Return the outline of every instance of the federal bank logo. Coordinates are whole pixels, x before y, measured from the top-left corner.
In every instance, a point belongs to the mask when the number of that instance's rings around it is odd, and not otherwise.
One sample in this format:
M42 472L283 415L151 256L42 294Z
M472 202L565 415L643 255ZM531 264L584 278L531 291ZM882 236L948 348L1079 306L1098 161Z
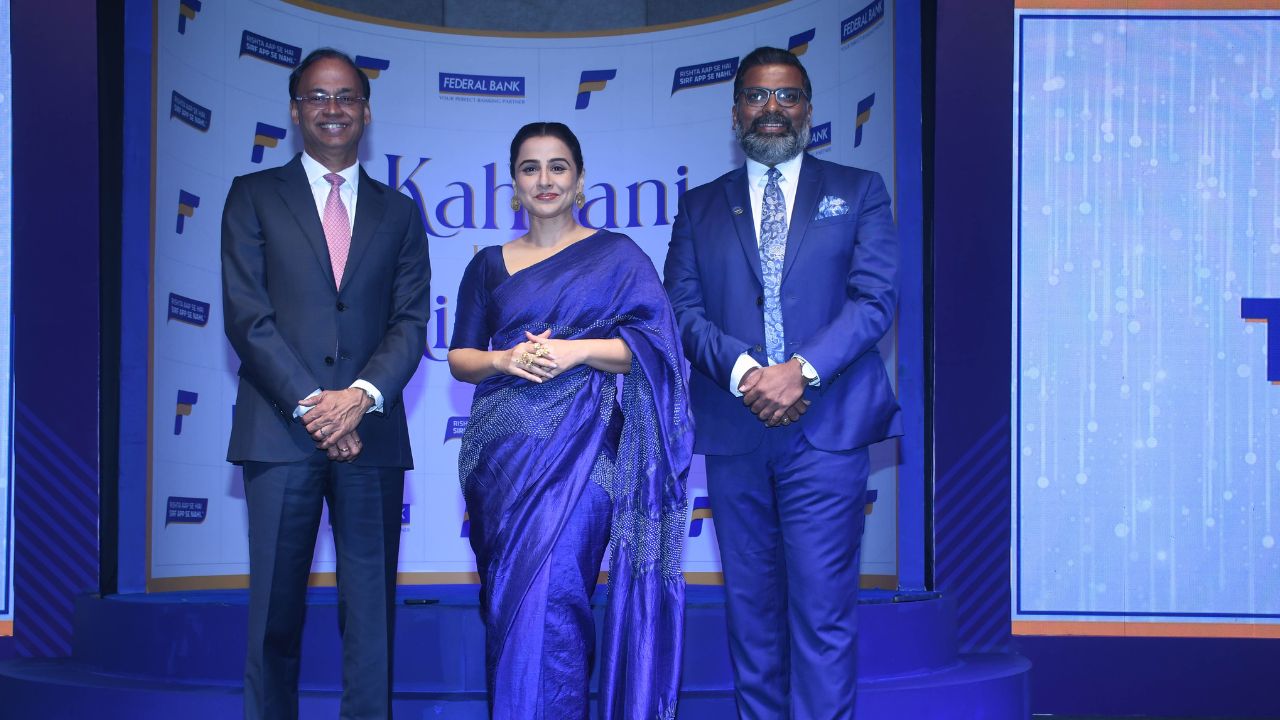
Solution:
M872 515L874 503L878 500L878 490L868 489L866 492L864 514L867 516Z
M732 81L737 71L740 58L734 57L700 64L679 67L675 70L671 94L674 95L677 91Z
M871 116L871 110L874 103L875 97L874 93L859 101L857 105L857 113L855 127L855 131L854 148L861 145L863 134L863 127L869 120Z
M184 220L193 216L196 208L199 206L200 198L192 193L184 190L180 189L179 194L178 211L176 227L176 233L180 235L184 230Z
M174 435L180 435L182 430L182 420L184 416L190 416L198 399L198 394L194 392L179 389L177 393L175 423L174 426Z
M816 32L816 28L812 28L792 36L788 42L788 50L794 55L798 57L803 55L808 50L809 44L815 38Z
M1280 298L1241 298L1241 317L1247 321L1264 323L1268 326L1266 332L1266 377L1268 382L1280 384L1280 326L1274 329L1269 327L1271 322L1280 323Z
M410 526L410 519L411 515L410 511L411 505L407 503L402 503L401 522L402 528Z
M526 95L526 78L522 76L496 76L442 72L439 75L439 95L455 99L463 99L503 101L523 100Z
M174 320L204 328L208 321L210 309L210 303L200 301L182 296L173 292L169 293L168 320Z
M177 92L173 91L171 97L171 107L170 118L175 118L196 129L203 132L208 130L211 122L211 110L202 106Z
M377 79L381 73L389 68L390 60L358 55L354 58L357 67L359 67L370 80Z
M195 19L197 14L202 8L201 0L179 0L178 27L178 33L185 34L187 22Z
M256 126L253 148L251 154L251 162L260 164L263 159L264 149L268 147L273 148L277 146L280 140L284 139L287 133L286 129L274 126L266 123L258 122Z
M172 524L199 524L204 522L207 516L208 504L208 498L183 497L179 496L168 496L166 504L166 513L165 526Z
M876 0L841 22L841 44L845 45L862 37L880 24L885 15L884 0Z
M705 496L696 496L694 500L692 507L689 537L700 537L703 529L703 521L713 519L709 503L709 497Z
M585 70L581 73L575 109L580 110L587 108L590 101L591 93L604 90L609 80L615 79L617 73L616 69L604 69L602 70Z
M827 122L820 125L812 126L810 132L810 140L805 151L813 151L831 146L831 123Z
M301 61L301 48L296 46L266 37L252 32L246 29L242 33L239 53L239 57L248 56L262 60L269 63L289 68L295 68Z

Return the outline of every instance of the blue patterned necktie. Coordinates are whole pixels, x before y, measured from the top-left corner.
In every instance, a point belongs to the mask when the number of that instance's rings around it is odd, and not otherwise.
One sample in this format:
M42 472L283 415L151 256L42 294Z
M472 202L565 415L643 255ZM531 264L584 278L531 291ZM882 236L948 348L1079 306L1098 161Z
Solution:
M768 179L763 196L760 231L760 254L763 284L763 312L766 347L768 358L774 365L784 362L784 337L780 295L780 287L785 253L788 225L785 200L777 183L782 174L776 167L770 168L767 175Z

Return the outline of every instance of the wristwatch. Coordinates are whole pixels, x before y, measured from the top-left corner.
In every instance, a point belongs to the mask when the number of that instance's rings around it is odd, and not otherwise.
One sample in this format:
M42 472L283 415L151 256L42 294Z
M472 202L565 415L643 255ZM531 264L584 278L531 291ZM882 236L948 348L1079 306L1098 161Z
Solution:
M810 386L817 386L820 382L820 378L816 370L807 360L798 354L793 354L792 359L798 360L801 370L802 376Z

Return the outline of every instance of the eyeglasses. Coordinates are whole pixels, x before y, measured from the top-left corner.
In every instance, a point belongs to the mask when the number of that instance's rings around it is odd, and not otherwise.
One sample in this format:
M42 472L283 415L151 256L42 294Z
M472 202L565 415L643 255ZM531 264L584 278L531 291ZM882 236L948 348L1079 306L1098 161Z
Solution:
M354 106L367 100L365 97L342 95L314 94L314 95L294 97L293 99L298 103L307 105L313 108L321 108L325 107L332 101L345 108Z
M761 87L747 87L740 90L739 97L743 99L748 106L759 107L767 104L771 96L776 98L778 104L783 107L792 107L807 97L802 88L793 87L784 87L773 89Z

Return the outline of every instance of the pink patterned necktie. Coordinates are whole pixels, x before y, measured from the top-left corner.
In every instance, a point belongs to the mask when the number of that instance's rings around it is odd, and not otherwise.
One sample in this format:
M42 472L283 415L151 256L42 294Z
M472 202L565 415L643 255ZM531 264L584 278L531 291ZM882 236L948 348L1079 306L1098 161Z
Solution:
M339 190L345 179L340 174L330 173L323 176L331 185L323 213L322 222L334 275L336 287L341 288L342 278L350 249L351 231L347 209L342 201Z

